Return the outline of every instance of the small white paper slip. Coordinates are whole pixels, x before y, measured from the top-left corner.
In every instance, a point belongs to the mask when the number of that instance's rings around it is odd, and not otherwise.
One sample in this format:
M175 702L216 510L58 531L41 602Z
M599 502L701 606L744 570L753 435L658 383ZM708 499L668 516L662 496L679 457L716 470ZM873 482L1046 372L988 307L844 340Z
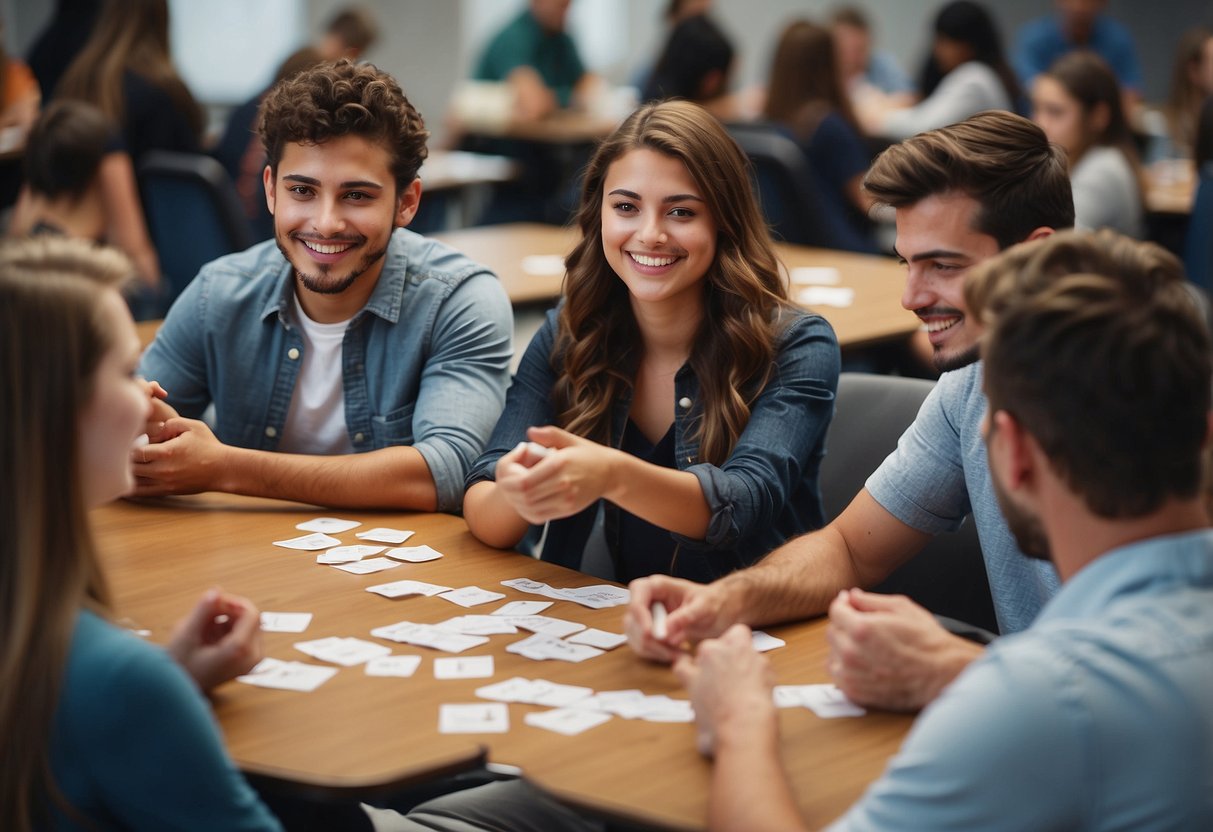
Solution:
M320 517L303 523L297 524L296 528L302 531L336 534L355 528L363 524L359 521L347 520L328 517Z
M488 643L488 637L468 635L444 630L434 626L403 621L395 624L373 629L370 634L379 638L456 653Z
M534 633L540 633L557 638L561 638L586 629L586 625L579 623L542 615L529 615L531 616L512 617L507 619L510 623Z
M691 702L687 700L678 700L662 695L646 696L643 712L639 714L639 718L646 721L672 723L690 722L694 721L694 713Z
M520 677L512 677L512 678L477 688L475 692L477 697L503 702L529 702L534 683L530 680Z
M335 547L317 556L316 563L331 564L358 562L363 558L383 551L385 547L359 544Z
M337 673L337 668L325 667L305 663L265 658L260 662L247 674L236 677L236 681L262 687L305 692L313 691Z
M797 301L809 306L828 306L840 308L844 308L852 306L854 302L854 291L851 287L829 286L809 286L799 290L796 295Z
M556 599L561 599L560 591L552 588L551 586L545 583L526 578L516 578L500 581L501 585L515 589L519 591L533 594L537 594Z
M631 595L626 588L603 584L574 588L570 588L557 590L560 597L594 609L608 608L628 603Z
M505 597L504 594L486 590L476 586L467 586L441 593L439 597L464 607L470 607L498 600Z
M476 703L472 704L440 704L439 721L439 733L506 733L509 729L508 705L502 703Z
M610 714L595 711L571 708L558 708L542 712L528 713L523 717L526 724L569 736L574 736L604 723L612 719Z
M421 546L390 548L384 554L388 557L402 561L416 563L431 561L443 557L442 553L438 552L427 545L419 545Z
M359 575L371 574L389 569L401 567L402 563L383 557L377 557L351 563L339 564L332 564L333 568Z
M585 645L570 644L545 634L536 634L528 638L514 643L506 647L507 651L535 660L544 660L553 659L577 663L598 656L603 655L604 651Z
M355 533L356 537L362 540L393 545L401 544L410 538L415 533L410 530L401 530L384 527L378 527L373 529Z
M570 705L593 695L593 688L561 684L540 680L534 680L529 700L533 704L554 707L562 707Z
M605 650L610 650L623 644L628 640L626 635L613 633L596 629L590 628L570 636L564 640L569 643L582 644Z
M294 550L311 551L330 548L341 544L341 540L322 533L314 533L281 541L274 541L273 545Z
M284 632L293 633L302 632L307 629L313 617L313 613L299 612L271 612L263 611L260 615L260 627L263 632Z
M787 642L762 631L752 631L752 644L754 649L758 652L765 652L785 646Z
M412 580L403 580L390 583L374 585L366 588L367 591L389 598L395 598L410 595L418 595L433 596L450 590L453 588Z
M648 698L638 689L629 689L616 691L605 691L577 701L572 706L579 708L583 708L611 713L628 718L634 718L644 712Z
M495 616L509 616L514 617L535 615L552 606L553 601L514 601L506 603L489 614Z
M841 281L841 276L838 269L833 267L824 267L811 266L807 267L795 267L790 270L790 280L793 285L807 286L811 285L828 286L837 286Z
M516 626L508 619L490 615L464 615L452 618L434 625L439 629L471 635L517 634L518 630Z
M365 671L367 676L396 677L410 677L416 672L423 658L415 655L388 655L374 658L366 662Z
M370 642L354 638L329 637L315 640L296 643L295 648L317 659L345 666L353 666L377 657L391 654L391 648Z
M804 693L811 685L776 685L773 689L773 702L777 708L805 707Z
M866 715L865 709L851 702L835 685L829 684L814 685L804 686L810 689L802 694L805 707L811 709L818 717L825 718L854 717Z
M565 271L564 258L560 255L552 255L527 255L522 258L521 267L527 274L539 276L556 275L562 275Z
M494 671L493 655L481 656L434 658L434 678L441 680L475 678L491 678Z

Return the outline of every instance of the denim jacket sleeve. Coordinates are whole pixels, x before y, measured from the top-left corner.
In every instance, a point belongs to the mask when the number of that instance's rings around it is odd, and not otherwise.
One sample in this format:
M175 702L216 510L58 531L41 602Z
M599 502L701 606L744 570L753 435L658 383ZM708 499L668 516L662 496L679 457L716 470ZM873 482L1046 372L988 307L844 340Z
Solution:
M510 303L499 281L492 274L484 273L467 279L448 297L437 314L414 412L414 447L423 455L435 482L439 511L457 510L462 501L464 479L471 464L481 452L502 411L512 352L512 313Z
M466 488L479 481L495 480L495 467L498 459L526 438L527 427L554 424L555 415L551 405L551 394L556 378L551 366L550 357L556 330L556 310L548 311L546 320L532 339L526 350L506 396L505 408L497 422L484 452L471 468L466 480Z
M750 418L728 459L721 467L702 462L686 468L698 478L712 515L704 541L675 536L683 543L697 548L732 549L741 541L772 527L808 473L814 476L824 452L826 431L833 414L840 364L839 347L831 326L820 316L800 312L782 334L775 367L765 388L752 405ZM819 499L815 481L810 495L796 495Z
M209 387L204 325L212 282L205 268L197 278L191 281L171 307L155 338L140 360L139 374L146 379L159 382L163 388L169 392L171 404L183 417L199 419L212 400L213 395Z

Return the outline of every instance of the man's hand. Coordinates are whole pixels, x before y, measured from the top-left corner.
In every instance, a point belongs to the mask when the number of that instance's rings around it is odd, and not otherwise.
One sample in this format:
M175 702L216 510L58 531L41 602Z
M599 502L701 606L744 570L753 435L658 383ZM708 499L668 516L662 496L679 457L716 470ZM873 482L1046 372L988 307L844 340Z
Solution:
M203 691L207 691L224 682L249 671L262 657L259 612L249 600L213 589L205 593L191 612L176 625L167 648L170 653L192 676Z
M154 443L162 441L163 430L166 422L179 416L176 410L167 403L168 394L160 384L154 380L143 382L147 394L151 402L151 406L145 429L149 442Z
M924 707L972 661L982 654L981 647L947 632L928 611L904 596L876 594L854 589L842 592L830 605L827 636L830 646L829 669L837 685L848 698L860 705L899 711L914 711Z
M688 645L704 639L718 636L739 619L728 603L728 594L718 583L707 585L662 575L654 575L632 581L629 585L630 599L624 620L624 626L632 649L640 656L655 661L672 662L685 654ZM651 609L654 602L661 602L667 611L666 637L660 640L654 636Z
M131 496L158 496L170 494L187 494L213 490L223 490L219 485L224 474L228 448L218 441L208 426L202 421L175 417L165 422L151 444L132 449L131 457L136 483Z
M701 642L694 658L685 653L675 664L674 670L688 690L692 701L698 728L698 744L700 752L710 756L715 753L719 740L744 742L765 732L769 735L778 730L772 693L774 674L767 659L752 648L752 632L743 625L734 625L719 638Z

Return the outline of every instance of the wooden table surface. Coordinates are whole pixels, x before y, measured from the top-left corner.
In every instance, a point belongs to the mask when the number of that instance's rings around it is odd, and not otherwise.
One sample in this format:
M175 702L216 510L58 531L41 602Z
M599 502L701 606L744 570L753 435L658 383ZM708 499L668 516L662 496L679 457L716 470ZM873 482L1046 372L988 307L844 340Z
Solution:
M854 298L851 306L811 306L832 324L842 347L856 347L905 337L919 328L918 319L899 305L905 282L905 269L892 258L777 243L776 250L784 265L791 270L801 267L831 267L838 270L840 281L838 286L853 289ZM576 229L539 224L518 223L473 228L439 233L432 236L495 270L513 303L552 302L560 296L564 274L556 258L563 258L578 240ZM793 286L793 294L803 286Z
M574 806L662 828L699 829L705 820L710 766L696 753L693 725L652 723L618 718L573 738L525 725L522 717L537 706L510 704L510 730L507 734L445 735L437 732L439 704L481 701L472 692L483 684L516 676L589 686L598 691L634 688L686 698L670 669L640 660L625 646L579 664L531 661L503 650L520 636L492 636L489 643L460 655L494 655L494 680L434 680L432 658L447 654L393 643L393 653L421 655L423 662L413 678L367 677L362 667L344 668L312 694L273 690L230 682L217 689L213 702L231 754L245 772L313 791L371 796L490 762L519 766L526 777ZM444 515L332 511L283 502L209 494L140 503L118 502L93 512L93 520L118 613L130 627L150 629L152 641L165 642L173 624L210 585L250 597L262 611L314 613L305 633L263 633L265 654L274 658L319 663L293 648L295 642L331 636L352 636L371 641L370 629L404 620L432 624L460 614L489 612L507 601L539 598L498 585L503 578L528 577L560 587L599 583L598 579L512 553L490 549L473 540L461 518ZM860 719L822 720L803 708L781 711L785 758L807 821L816 826L840 814L881 771L911 723L904 715L872 714ZM273 547L270 542L300 535L294 524L325 514L417 532L405 545L428 544L446 555L440 560L358 577L314 562L316 554ZM789 644L770 654L780 684L826 682L824 628L821 621L771 629ZM503 600L466 610L441 598L409 597L392 601L364 591L368 586L408 578L457 587L473 585L505 593ZM544 613L621 633L622 608L595 610L559 600ZM334 536L356 544L355 530Z

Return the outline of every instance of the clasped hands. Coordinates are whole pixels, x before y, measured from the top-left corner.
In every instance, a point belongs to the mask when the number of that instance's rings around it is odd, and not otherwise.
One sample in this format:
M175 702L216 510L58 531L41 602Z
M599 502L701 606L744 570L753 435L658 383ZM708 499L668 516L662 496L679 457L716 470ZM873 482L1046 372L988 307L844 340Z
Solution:
M528 439L500 458L496 468L496 485L501 494L515 511L528 523L537 525L576 514L601 498L609 499L616 485L614 458L619 452L552 426L528 428Z
M128 496L158 496L172 494L188 494L211 490L223 490L217 487L224 470L224 459L227 448L215 437L208 425L200 420L182 418L166 400L167 392L155 380L144 383L152 405L146 426L147 443L133 448L130 455L135 481L135 487Z

